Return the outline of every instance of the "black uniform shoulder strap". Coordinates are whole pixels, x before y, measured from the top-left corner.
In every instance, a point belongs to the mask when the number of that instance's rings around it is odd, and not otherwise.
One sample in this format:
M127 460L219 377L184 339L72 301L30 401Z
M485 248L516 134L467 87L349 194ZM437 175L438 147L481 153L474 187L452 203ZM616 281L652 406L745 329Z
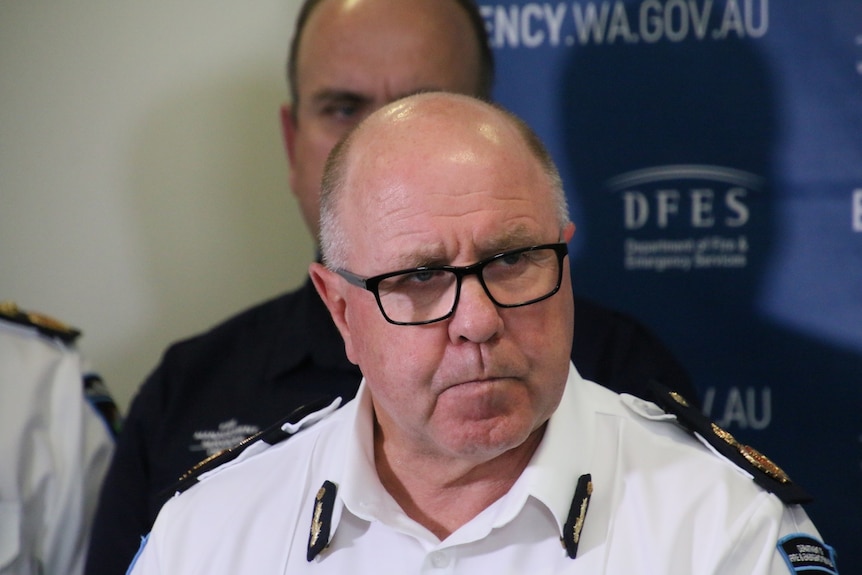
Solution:
M245 439L235 446L223 450L204 459L185 472L169 490L170 494L183 492L197 484L201 475L237 458L250 446L260 441L272 446L291 437L293 433L282 429L289 424L296 424L306 417L325 408L333 403L335 398L327 397L312 402L297 408L286 417L276 423Z
M79 330L49 316L40 313L23 310L15 302L3 301L0 305L0 318L19 325L34 328L40 333L45 336L58 339L67 344L72 344L82 334Z
M779 497L784 502L790 504L808 503L813 499L803 488L791 480L789 476L777 465L764 455L752 447L741 443L734 438L732 434L717 425L679 394L660 383L653 380L648 384L654 402L665 411L676 416L678 422L690 433L696 433L703 438L718 452L753 476L754 481L763 488Z

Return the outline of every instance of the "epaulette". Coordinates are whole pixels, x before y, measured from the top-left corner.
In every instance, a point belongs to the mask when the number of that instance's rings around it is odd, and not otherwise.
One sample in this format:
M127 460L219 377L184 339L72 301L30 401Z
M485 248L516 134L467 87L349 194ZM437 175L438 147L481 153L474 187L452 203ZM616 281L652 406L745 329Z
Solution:
M649 388L654 402L666 412L675 416L677 420L689 433L698 435L706 441L719 453L750 474L758 485L777 496L784 502L790 504L808 503L813 499L802 487L792 481L782 469L767 457L752 447L741 443L730 433L713 422L678 393L658 382L650 381Z
M40 313L26 311L19 308L14 302L8 301L0 302L0 318L13 323L34 328L44 335L50 337L59 339L65 343L69 344L73 343L81 334L80 330L74 328L55 319Z
M204 459L183 474L165 495L183 492L196 485L204 474L237 459L241 455L251 446L263 442L270 447L287 439L304 427L307 419L316 421L325 417L338 408L340 404L340 398L329 397L320 399L300 407L291 412L288 416L267 428L245 439L235 446L220 451Z

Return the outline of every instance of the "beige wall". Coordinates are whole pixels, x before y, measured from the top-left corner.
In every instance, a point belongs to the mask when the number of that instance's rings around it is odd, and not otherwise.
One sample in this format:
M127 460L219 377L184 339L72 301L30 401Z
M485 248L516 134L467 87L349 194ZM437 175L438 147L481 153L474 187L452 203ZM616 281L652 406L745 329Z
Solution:
M0 3L0 297L54 315L85 330L79 346L104 375L123 409L168 342L201 331L231 313L299 284L315 251L287 187L287 173L278 126L278 106L287 98L283 67L298 0L151 0L146 2L15 0Z

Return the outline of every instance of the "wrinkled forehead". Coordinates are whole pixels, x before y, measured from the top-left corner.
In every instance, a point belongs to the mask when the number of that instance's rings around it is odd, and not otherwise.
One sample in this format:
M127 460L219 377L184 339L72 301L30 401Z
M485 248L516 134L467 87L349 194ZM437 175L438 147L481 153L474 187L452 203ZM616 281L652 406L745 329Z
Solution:
M468 103L460 108L424 110L407 103L393 106L370 118L355 134L346 163L342 219L352 253L380 252L383 245L387 253L441 252L439 257L452 257L465 250L484 251L555 240L557 224L555 205L548 178L516 129L495 111Z
M414 267L432 265L467 265L507 250L556 241L560 237L550 218L543 218L534 204L515 197L505 197L499 194L441 195L434 197L426 197L419 201L404 201L404 196L392 195L389 202L369 209L373 216L363 220L352 219L345 230L350 238L347 257L350 268L370 275Z

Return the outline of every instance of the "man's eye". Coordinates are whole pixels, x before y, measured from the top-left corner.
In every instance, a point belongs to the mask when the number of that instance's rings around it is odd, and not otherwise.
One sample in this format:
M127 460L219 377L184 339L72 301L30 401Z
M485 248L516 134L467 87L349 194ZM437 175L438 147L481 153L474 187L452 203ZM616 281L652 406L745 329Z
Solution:
M421 270L419 271L406 273L391 277L384 280L379 284L378 288L381 295L399 294L405 294L414 295L418 293L429 293L435 290L446 289L446 286L455 280L455 276L446 272L438 270Z
M403 278L404 282L407 282L415 284L421 284L430 282L436 280L440 280L444 278L446 274L443 272L436 270L423 270L408 274Z
M519 253L509 254L503 256L498 259L496 263L502 266L514 266L524 261L525 259L525 254L522 252Z
M321 111L324 116L342 121L347 121L359 115L359 105L355 104L340 103L325 106Z

